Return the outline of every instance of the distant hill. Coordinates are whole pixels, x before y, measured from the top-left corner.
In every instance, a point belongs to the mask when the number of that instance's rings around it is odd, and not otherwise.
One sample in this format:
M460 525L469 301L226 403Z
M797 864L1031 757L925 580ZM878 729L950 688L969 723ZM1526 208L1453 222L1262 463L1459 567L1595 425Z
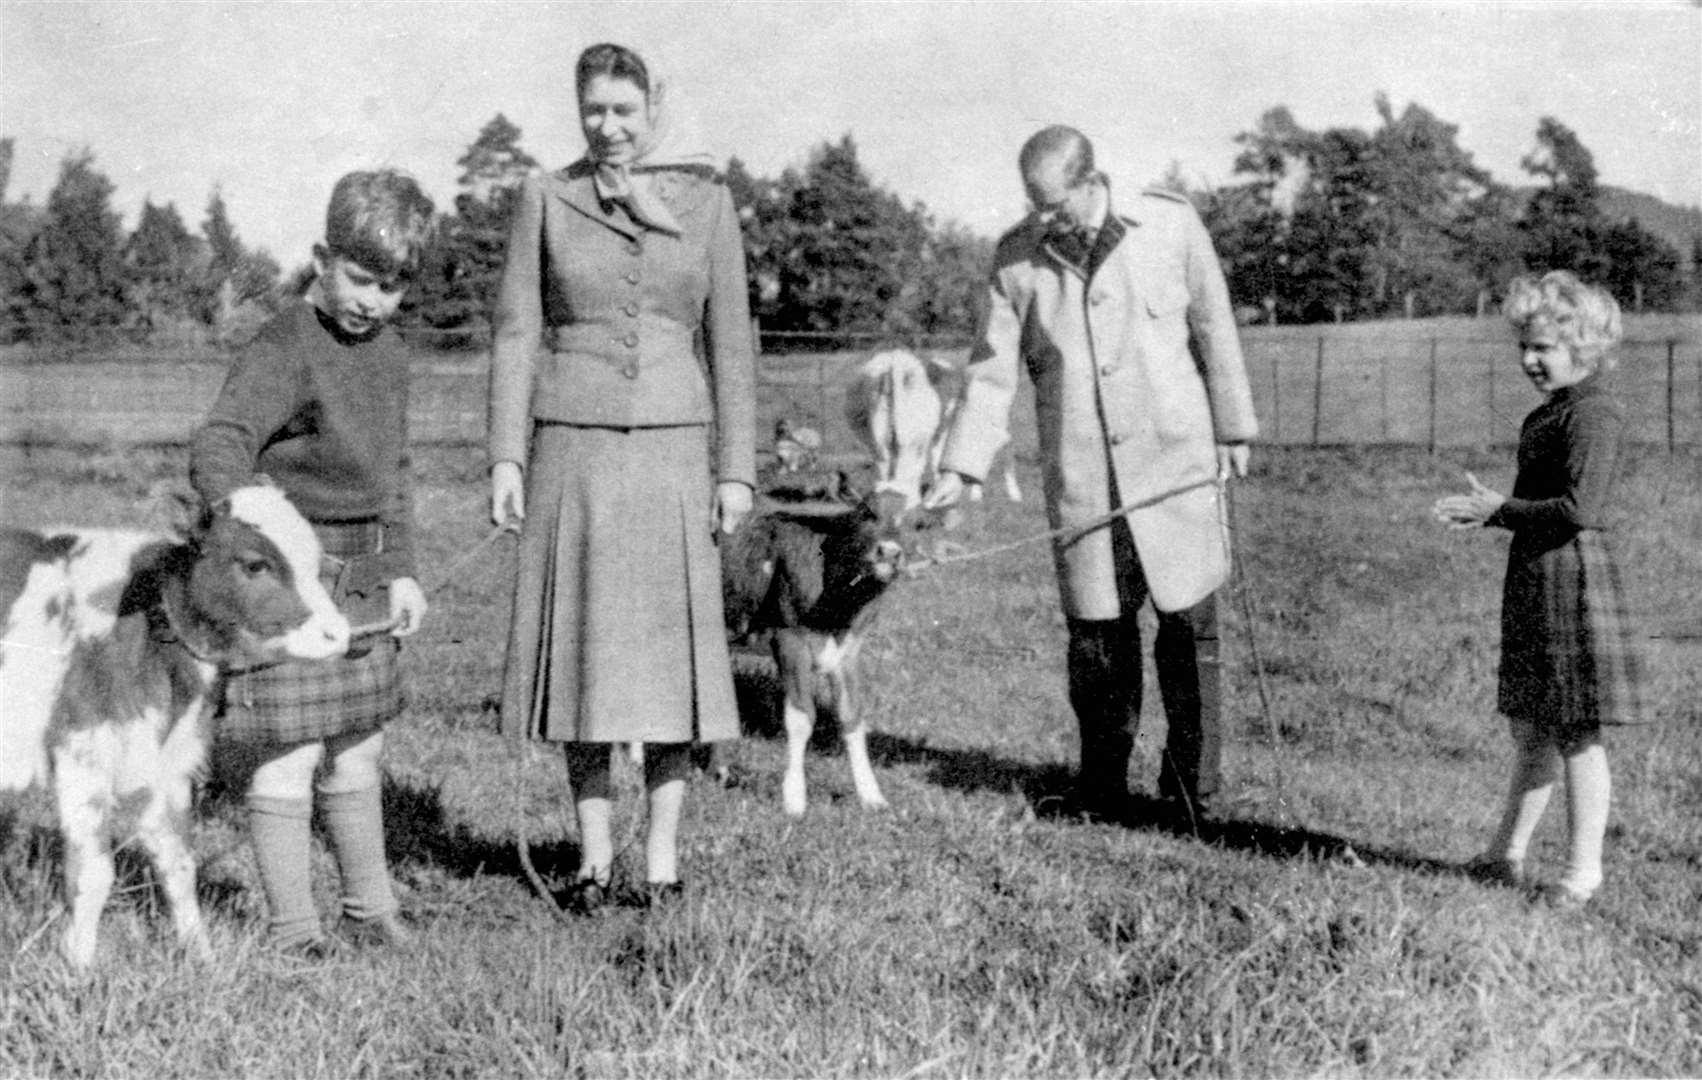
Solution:
M1599 190L1599 204L1605 215L1614 220L1632 219L1643 228L1660 237L1677 250L1684 270L1691 271L1696 242L1702 238L1702 208L1678 206L1646 194L1604 185Z
M1692 272L1696 241L1702 238L1702 207L1688 207L1671 204L1651 195L1602 184L1599 188L1599 205L1607 218L1617 221L1629 218L1673 247L1679 254L1681 271ZM1525 185L1512 190L1519 207L1538 189Z

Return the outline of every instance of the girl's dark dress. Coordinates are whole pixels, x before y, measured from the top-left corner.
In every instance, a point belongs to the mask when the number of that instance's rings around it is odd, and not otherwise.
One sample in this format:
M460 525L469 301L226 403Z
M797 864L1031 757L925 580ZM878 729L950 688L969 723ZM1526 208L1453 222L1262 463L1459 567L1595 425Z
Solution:
M1498 710L1561 737L1583 735L1604 726L1643 722L1641 637L1623 601L1612 536L1626 416L1605 371L1555 393L1526 417L1521 430L1514 493L1486 523L1513 531L1504 588Z

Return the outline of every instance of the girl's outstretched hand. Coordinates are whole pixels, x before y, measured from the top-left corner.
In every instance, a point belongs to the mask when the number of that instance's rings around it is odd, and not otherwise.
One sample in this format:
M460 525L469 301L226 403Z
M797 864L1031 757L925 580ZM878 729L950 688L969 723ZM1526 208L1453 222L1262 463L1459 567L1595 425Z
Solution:
M1466 475L1471 488L1469 493L1442 497L1433 504L1432 513L1436 519L1452 528L1460 529L1482 527L1506 500L1505 496L1483 485L1475 475L1468 471Z

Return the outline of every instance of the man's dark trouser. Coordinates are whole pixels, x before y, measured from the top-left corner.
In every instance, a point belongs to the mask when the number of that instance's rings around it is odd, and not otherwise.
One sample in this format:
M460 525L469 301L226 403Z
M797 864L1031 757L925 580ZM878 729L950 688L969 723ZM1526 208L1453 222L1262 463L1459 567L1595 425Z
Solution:
M1112 527L1122 617L1110 620L1069 620L1068 674L1070 699L1081 732L1080 796L1090 808L1110 809L1127 796L1127 769L1138 727L1143 684L1143 668L1136 612L1147 597L1147 588L1127 525L1120 521ZM1221 762L1221 670L1219 656L1217 596L1213 594L1193 607L1180 612L1159 614L1154 650L1155 668L1167 722L1167 738L1159 784L1160 796L1198 807L1209 801L1219 787Z

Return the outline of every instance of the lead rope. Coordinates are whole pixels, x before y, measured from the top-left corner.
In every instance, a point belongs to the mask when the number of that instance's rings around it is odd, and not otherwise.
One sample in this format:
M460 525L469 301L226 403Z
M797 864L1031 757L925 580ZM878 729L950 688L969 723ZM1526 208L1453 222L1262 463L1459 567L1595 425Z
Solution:
M912 574L931 567L973 561L1004 553L1030 544L1048 540L1059 540L1059 546L1068 547L1086 535L1129 514L1203 487L1223 485L1223 481L1215 476L1181 485L1154 495L1135 500L1102 514L1085 524L1064 526L974 551L949 549L955 545L944 541L937 543L933 556L909 562L905 569Z
M1231 578L1240 606L1259 698L1261 712L1271 750L1275 780L1274 786L1279 815L1286 815L1286 802L1279 730L1276 723L1259 645L1252 589L1247 568L1237 544L1239 533L1233 496L1230 485L1225 481L1222 491L1225 527L1229 541L1231 565Z
M513 807L516 855L523 873L534 892L542 899L558 919L569 922L569 916L556 901L547 884L536 869L531 857L529 836L526 826L524 773L529 743L524 737L512 740L515 748L514 759ZM421 588L430 595L446 586L502 537L520 532L520 522L512 519L494 527L478 542ZM351 640L390 632L396 625L394 619L359 626L351 630Z

